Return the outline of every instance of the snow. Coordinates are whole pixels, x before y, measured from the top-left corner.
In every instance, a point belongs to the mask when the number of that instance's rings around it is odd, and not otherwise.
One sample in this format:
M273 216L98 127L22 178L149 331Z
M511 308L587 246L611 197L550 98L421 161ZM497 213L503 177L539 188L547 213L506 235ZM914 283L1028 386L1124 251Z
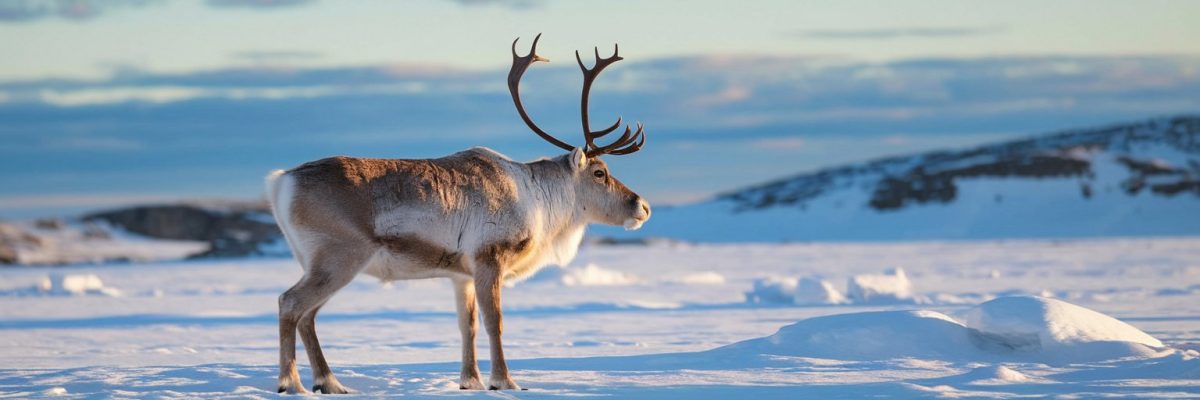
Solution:
M1103 314L1059 300L1036 297L1006 297L987 302L969 311L964 317L967 325L977 330L993 335L1012 337L1030 337L1043 347L1105 341L1131 342L1153 347L1163 347L1162 342L1125 323Z
M829 281L813 277L806 277L799 280L793 300L795 304L803 305L826 304L840 304L849 302Z
M848 296L856 302L867 303L884 303L913 302L912 285L902 268L892 268L881 274L862 274L854 276L848 279L847 290Z
M27 235L29 239L15 244L16 256L19 264L66 264L111 262L115 260L134 261L158 261L179 259L208 250L210 246L206 241L191 241L151 239L117 229L101 222L55 221L48 226L40 226L35 222L0 223L0 236Z
M94 274L71 274L51 273L32 286L7 290L0 290L0 296L71 296L94 295L118 297L123 294L119 289L106 287L98 276Z
M367 276L354 281L325 306L317 322L325 353L340 380L366 397L501 396L519 398L602 396L612 398L829 398L1200 397L1200 246L1200 238L1119 239L869 243L621 245L585 247L565 273L594 269L636 276L636 281L618 285L569 285L561 279L532 279L504 289L505 347L515 381L531 390L498 394L457 390L459 340L451 288L444 280L397 282L385 287ZM0 269L0 291L35 287L52 273L94 277L124 295L0 296L0 397L24 398L57 395L73 398L274 398L277 350L276 298L301 275L293 259L260 259ZM833 289L859 275L875 275L901 260L916 303L797 304L798 295L814 285ZM797 283L789 298L778 303L748 302L746 294L772 278ZM487 358L487 343L481 331L479 356ZM311 385L303 349L301 375ZM690 274L705 274L706 279L682 279Z
M873 360L907 358L949 361L1017 361L1059 365L1081 362L1113 361L1129 357L1145 357L1157 354L1164 345L1140 330L1103 314L1059 300L1030 296L996 298L968 310L963 320L932 310L882 311L841 314L807 319L785 327L773 335L734 344L714 351L738 354L763 354L845 360Z
M812 277L793 278L789 277L769 277L754 280L752 289L745 293L747 302L769 304L825 305L846 303L847 299L829 282L823 279Z
M752 290L746 293L747 301L753 303L772 303L776 304L793 303L798 285L798 280L795 278L781 277L769 277L754 280Z
M541 271L531 280L540 281L555 281L566 286L607 286L630 285L638 282L638 277L632 274L603 268L594 264L588 264L581 268L550 267Z
M688 285L718 285L725 284L726 280L724 276L716 272L710 271L706 271L704 272L688 273L674 280L677 283Z
M99 277L93 274L51 274L39 284L37 288L39 292L56 295L83 295L94 294L117 297L122 293L117 289L105 287Z

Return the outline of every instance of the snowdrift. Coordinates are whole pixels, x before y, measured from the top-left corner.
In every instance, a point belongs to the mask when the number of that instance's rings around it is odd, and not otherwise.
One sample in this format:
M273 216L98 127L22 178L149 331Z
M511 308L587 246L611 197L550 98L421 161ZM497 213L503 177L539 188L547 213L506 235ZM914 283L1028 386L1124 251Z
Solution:
M581 268L574 268L551 266L544 268L528 279L532 282L552 282L567 286L618 286L631 285L639 282L639 278L635 275L620 271L605 268L590 263Z
M1162 342L1133 327L1106 315L1059 300L1032 296L1000 298L986 302L965 312L961 320L939 312L924 310L851 313L807 319L782 328L774 335L737 343L713 350L719 354L796 356L844 360L880 360L902 358L915 358L949 361L1032 362L1053 365L1114 360L1130 357L1150 357L1164 351Z

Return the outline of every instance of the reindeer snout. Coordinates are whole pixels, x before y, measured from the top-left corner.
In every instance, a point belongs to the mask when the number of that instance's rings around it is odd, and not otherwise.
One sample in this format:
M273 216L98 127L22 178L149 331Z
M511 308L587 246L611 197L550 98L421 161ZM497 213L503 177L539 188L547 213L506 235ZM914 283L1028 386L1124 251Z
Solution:
M651 208L648 202L642 198L642 197L638 196L631 200L631 204L639 213L640 219L645 220L649 218L651 214Z

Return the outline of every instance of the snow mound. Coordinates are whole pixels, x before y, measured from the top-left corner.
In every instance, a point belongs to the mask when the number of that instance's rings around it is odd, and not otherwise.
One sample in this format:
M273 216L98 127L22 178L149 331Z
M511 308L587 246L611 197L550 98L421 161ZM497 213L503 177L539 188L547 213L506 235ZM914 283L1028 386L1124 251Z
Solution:
M753 303L770 304L792 304L798 284L798 279L787 277L770 277L757 279L753 280L753 286L750 292L745 293L747 302Z
M861 274L849 278L847 285L847 295L857 303L913 303L913 287L902 268L892 268L882 274Z
M964 374L957 376L957 380L964 381L972 385L997 385L1017 383L1036 383L1045 382L1044 379L1029 376L1007 366L1001 365L994 365L976 368Z
M718 285L726 283L725 277L717 272L708 271L704 272L690 273L678 278L671 280L672 282L689 285Z
M1103 314L1058 300L1035 297L1007 297L986 302L967 312L965 323L942 313L927 310L866 312L826 316L807 319L782 328L772 336L736 343L713 351L742 354L763 354L851 360L880 360L902 358L915 358L954 361L1010 361L1055 364L1159 356L1162 343L1137 329ZM980 379L1018 379L1017 375L998 369L995 375Z
M47 397L58 396L66 396L69 392L63 387L52 387L41 392L42 395Z
M38 284L37 289L40 293L51 295L99 295L116 297L121 295L121 291L117 289L105 286L99 277L94 274L54 274L45 278Z
M105 286L101 279L94 274L51 274L41 279L37 284L27 287L0 292L0 295L16 296L20 297L29 296L77 296L94 295L114 297L122 296L122 292L115 288Z
M608 269L590 263L582 268L545 268L534 277L530 281L554 282L567 286L613 286L630 285L638 283L640 279L635 275L619 271Z
M989 335L1026 341L1035 349L1091 342L1127 342L1141 344L1152 347L1164 347L1161 342L1133 326L1101 313L1060 300L1034 296L1001 297L982 304L963 314L964 323L971 328Z
M964 352L973 348L963 325L945 314L924 310L910 311L885 311L842 314L810 318L782 328L774 335L733 344L717 350L788 356L796 356L846 360L876 360L912 357L930 359L962 359Z
M841 304L849 302L830 282L822 279L810 277L806 277L799 280L793 299L794 303L802 305L819 304Z
M841 304L847 302L844 296L827 281L813 277L796 278L788 277L768 277L754 280L752 290L745 293L747 302L762 304L795 304L804 305L827 304Z

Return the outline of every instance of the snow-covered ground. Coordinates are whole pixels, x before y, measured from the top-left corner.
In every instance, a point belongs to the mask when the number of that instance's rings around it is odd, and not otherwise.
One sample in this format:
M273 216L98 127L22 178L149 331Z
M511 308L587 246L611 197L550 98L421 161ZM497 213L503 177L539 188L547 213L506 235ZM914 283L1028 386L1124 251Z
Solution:
M618 398L711 398L1016 397L1030 395L1168 397L1199 397L1200 389L1200 238L1154 238L962 242L686 245L659 242L651 246L589 246L567 270L552 269L505 290L505 343L515 381L531 390L499 394L517 398L606 395ZM275 297L299 277L299 267L287 258L60 267L0 268L0 397L274 397L277 355ZM458 337L450 288L442 281L397 282L386 286L364 276L335 297L317 320L326 354L342 382L368 396L489 396L497 393L458 391Z

